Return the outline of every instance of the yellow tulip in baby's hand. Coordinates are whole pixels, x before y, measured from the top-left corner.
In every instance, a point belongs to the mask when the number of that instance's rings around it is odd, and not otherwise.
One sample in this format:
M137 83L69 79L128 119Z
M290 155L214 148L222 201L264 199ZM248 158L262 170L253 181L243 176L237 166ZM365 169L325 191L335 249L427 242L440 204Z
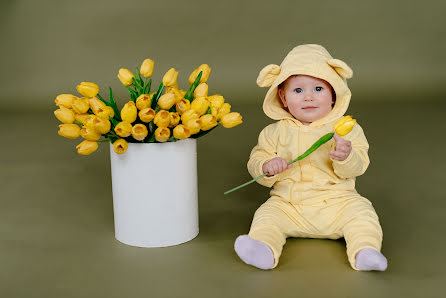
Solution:
M287 169L292 167L292 164L288 165L286 160L282 158L278 157L275 158L265 163L262 168L264 174L265 173L270 173L266 176L269 177L278 174L282 172Z
M346 159L349 155L352 149L351 142L349 141L344 139L336 133L335 133L333 137L335 141L335 149L331 151L328 153L330 158L334 160L342 161Z

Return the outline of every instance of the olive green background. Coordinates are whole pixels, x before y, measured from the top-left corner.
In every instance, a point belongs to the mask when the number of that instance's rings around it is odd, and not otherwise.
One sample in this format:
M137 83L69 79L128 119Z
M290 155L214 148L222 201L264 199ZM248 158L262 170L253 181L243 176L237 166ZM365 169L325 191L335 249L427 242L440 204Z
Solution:
M0 127L1 135L0 158L0 297L362 297L444 297L445 281L444 231L446 205L444 147L445 81L446 75L444 1L375 1L371 2L349 1L175 1L1 1L0 18ZM268 189L254 184L225 197L223 192L250 179L245 166L261 128L272 122L263 113L261 105L266 89L257 88L255 81L260 68L271 63L280 64L285 55L295 46L304 43L323 44L334 57L346 61L355 72L349 83L353 96L348 113L358 119L369 141L371 164L367 172L356 180L358 192L372 201L384 230L383 252L390 262L387 272L355 272L348 264L343 240L288 239L277 269L265 271L245 265L233 252L233 242L238 235L247 233L255 210L268 198ZM53 115L55 97L62 93L75 93L75 85L82 81L96 81L106 97L108 85L113 87L121 107L129 98L116 77L119 67L134 69L146 58L155 59L154 81L158 84L165 71L174 66L180 73L179 82L185 89L188 74L200 64L207 63L213 68L209 84L211 93L221 93L243 117L244 124L232 129L219 128L198 141L198 168L200 220L200 235L189 243L167 248L138 248L125 245L114 239L112 197L108 145L104 144L91 156L78 156L74 148L80 141L64 139L57 135L58 122Z

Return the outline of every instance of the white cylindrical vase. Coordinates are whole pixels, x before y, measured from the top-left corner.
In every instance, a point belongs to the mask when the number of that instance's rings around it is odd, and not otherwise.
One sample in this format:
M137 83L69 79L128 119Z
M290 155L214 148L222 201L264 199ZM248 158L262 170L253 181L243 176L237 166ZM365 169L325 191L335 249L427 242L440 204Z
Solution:
M121 242L129 245L141 247L162 247L180 244L191 240L197 236L199 231L198 222L197 158L196 139L188 139L175 142L157 143L130 143L126 152L120 155L115 153L111 144L110 151L115 229L115 238Z

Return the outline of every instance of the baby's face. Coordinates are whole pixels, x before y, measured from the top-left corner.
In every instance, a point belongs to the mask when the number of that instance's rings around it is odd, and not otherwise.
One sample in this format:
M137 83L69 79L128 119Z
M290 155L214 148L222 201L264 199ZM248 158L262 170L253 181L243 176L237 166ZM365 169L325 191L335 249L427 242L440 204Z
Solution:
M304 124L307 125L326 116L331 111L334 101L330 85L326 81L310 76L304 75L290 76L285 82L283 89L279 88L278 92L283 104L295 118Z

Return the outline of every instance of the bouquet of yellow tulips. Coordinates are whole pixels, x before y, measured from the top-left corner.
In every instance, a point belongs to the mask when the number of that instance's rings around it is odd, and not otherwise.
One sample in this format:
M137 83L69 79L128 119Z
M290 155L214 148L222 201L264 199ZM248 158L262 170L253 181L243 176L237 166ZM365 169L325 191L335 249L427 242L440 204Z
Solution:
M83 155L87 155L97 150L99 142L112 142L115 153L122 154L126 152L129 142L148 143L170 142L190 138L198 138L208 133L221 124L224 128L232 128L242 123L242 116L236 112L231 112L231 105L227 103L222 95L208 95L208 87L207 83L211 70L208 64L202 64L190 74L189 79L190 88L186 91L179 88L177 82L178 72L173 68L169 69L164 76L156 92L150 93L154 63L151 59L145 59L140 68L136 68L136 76L129 70L125 68L119 69L118 78L130 94L130 100L119 111L111 88L109 88L109 101L105 100L99 93L99 88L97 84L90 82L82 82L75 88L84 97L78 97L71 94L61 94L56 97L55 102L59 108L54 113L57 119L63 123L59 127L58 135L74 140L80 136L86 139L76 146L77 152Z

